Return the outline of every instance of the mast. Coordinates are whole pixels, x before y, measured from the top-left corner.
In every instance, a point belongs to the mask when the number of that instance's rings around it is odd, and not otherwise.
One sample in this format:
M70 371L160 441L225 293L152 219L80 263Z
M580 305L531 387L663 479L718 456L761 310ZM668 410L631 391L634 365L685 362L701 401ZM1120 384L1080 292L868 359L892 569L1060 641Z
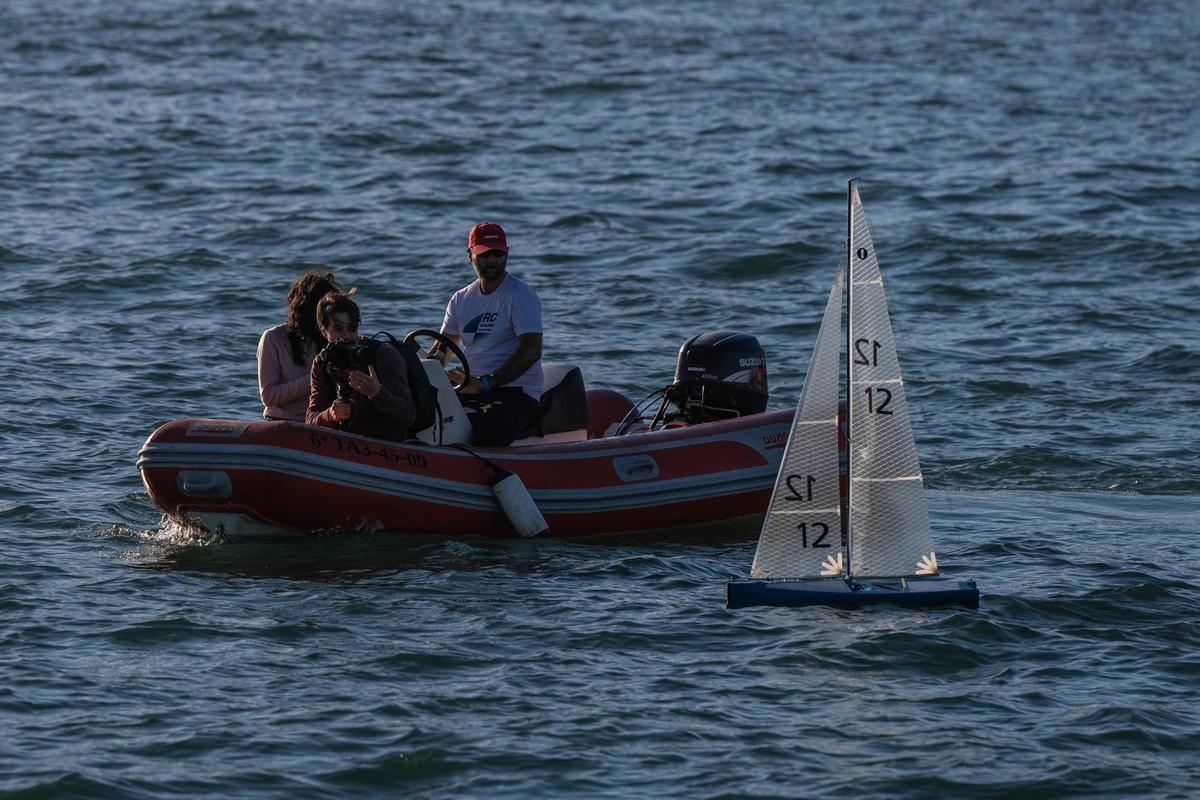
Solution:
M853 390L852 373L852 325L853 317L851 311L853 299L852 287L853 283L853 206L852 201L856 179L848 180L847 197L845 302L846 306L846 361L847 443L846 462L847 472L845 521L843 550L845 554L846 574L850 574L851 555L850 551L851 515L852 460L853 434L852 394Z

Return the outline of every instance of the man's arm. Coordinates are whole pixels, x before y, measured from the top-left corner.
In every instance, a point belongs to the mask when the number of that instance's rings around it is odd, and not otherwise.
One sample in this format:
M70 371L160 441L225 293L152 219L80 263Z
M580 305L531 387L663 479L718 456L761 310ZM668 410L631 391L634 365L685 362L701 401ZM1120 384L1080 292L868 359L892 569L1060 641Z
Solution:
M539 333L526 333L518 336L518 349L499 367L491 373L490 383L494 387L504 385L520 377L535 363L541 358L543 334Z
M493 389L504 385L520 377L535 363L542 357L542 333L528 333L517 336L518 349L499 367L491 373L489 380L489 388ZM458 390L461 394L468 395L483 394L481 376L472 376L470 382ZM451 370L452 380L457 380L462 376L454 377L458 370Z
M541 358L543 337L542 314L540 300L532 289L521 286L524 290L518 293L518 297L511 307L511 321L513 328L517 333L517 351L492 373L489 382L491 386L502 386L518 379L535 363Z

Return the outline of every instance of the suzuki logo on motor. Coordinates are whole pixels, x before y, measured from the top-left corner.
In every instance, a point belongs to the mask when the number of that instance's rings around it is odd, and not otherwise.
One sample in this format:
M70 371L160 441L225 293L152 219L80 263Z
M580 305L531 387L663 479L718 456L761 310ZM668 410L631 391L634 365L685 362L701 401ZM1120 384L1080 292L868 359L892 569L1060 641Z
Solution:
M765 363L765 358L761 356L756 357L740 358L738 363L740 367L746 367L763 366Z
M785 433L778 433L763 436L762 441L764 448L768 450L780 448L786 446L788 435Z

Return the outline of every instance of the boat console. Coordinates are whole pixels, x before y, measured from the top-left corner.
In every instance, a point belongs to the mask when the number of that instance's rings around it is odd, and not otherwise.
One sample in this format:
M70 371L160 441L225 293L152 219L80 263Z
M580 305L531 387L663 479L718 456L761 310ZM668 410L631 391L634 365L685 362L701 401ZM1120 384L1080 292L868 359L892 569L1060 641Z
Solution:
M543 361L544 387L537 416L532 424L522 432L512 446L530 445L568 441L582 441L588 438L588 408L586 391L580 368L572 364ZM435 359L422 358L421 362L431 385L437 393L437 412L434 424L416 434L416 438L432 445L472 444L472 427L457 394L452 387L441 362Z

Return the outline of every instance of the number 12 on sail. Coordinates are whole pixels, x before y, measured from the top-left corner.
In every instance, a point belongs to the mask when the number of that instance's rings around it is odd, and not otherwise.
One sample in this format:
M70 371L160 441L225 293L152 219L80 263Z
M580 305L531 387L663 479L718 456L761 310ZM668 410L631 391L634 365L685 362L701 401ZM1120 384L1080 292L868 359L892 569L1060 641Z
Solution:
M939 576L923 486L883 284L870 227L855 180L849 181L846 263L840 264L824 313L770 504L765 518L748 581L730 581L726 591L730 608L760 605L814 605L855 606L878 603L918 606L979 603L976 582ZM848 401L848 479L843 497L839 475L838 398L844 376ZM845 370L841 358L842 307L846 308Z

